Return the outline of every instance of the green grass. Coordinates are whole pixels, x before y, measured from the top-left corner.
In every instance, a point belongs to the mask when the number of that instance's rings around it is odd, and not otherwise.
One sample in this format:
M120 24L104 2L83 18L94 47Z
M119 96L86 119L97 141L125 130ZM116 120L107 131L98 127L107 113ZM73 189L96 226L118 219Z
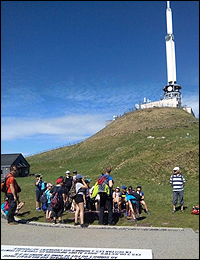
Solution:
M56 179L61 175L65 175L65 170L70 170L71 172L75 169L86 177L92 179L91 186L97 181L98 175L102 173L107 165L112 166L112 175L114 179L114 187L123 185L136 187L137 185L141 185L145 194L145 200L152 215L141 214L145 217L136 224L158 227L177 227L199 229L199 216L191 214L192 207L199 204L199 121L191 115L181 109L171 108L155 108L131 112L119 118L93 136L78 144L64 147L32 156L26 158L31 166L31 173L41 173L45 181L55 183ZM25 213L20 217L28 220L45 221L44 214L40 212L35 212L35 178L31 176L23 178L16 178L22 188L20 196L22 201L26 201L22 211ZM186 181L184 197L185 205L185 213L177 212L172 215L172 189L169 184L169 180L172 170L176 166L180 166ZM119 219L117 225L136 225L127 221L124 217ZM65 212L63 218L67 222L72 223L72 214ZM153 135L154 139L146 138ZM94 225L98 222L94 220Z

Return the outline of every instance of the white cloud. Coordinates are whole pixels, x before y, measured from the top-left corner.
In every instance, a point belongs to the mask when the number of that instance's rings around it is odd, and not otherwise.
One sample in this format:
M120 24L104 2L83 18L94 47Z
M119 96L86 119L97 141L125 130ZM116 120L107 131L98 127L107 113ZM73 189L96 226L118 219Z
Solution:
M82 139L95 133L101 129L105 127L105 115L91 115L88 114L79 116L73 115L55 118L44 120L36 120L7 117L2 117L1 136L1 140L4 141L9 140L13 140L19 138L21 139L37 135L55 135L59 138L60 137L70 141L71 140Z

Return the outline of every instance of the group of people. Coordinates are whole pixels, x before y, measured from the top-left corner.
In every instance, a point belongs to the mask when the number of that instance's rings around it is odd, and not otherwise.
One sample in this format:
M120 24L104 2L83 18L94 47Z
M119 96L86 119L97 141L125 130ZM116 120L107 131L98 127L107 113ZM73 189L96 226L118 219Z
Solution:
M135 190L130 186L127 188L124 184L121 188L117 187L113 190L114 179L110 174L111 172L111 167L106 167L105 172L101 174L106 177L107 184L109 188L109 193L99 192L94 200L91 197L94 186L90 188L90 179L85 180L83 174L77 174L77 171L73 171L73 178L70 174L70 171L66 171L66 177L61 176L57 178L55 187L52 183L47 183L42 180L42 176L37 173L35 182L36 190L36 211L41 211L41 198L45 193L47 202L46 215L46 221L50 221L51 217L55 225L58 217L59 223L62 223L62 216L64 211L67 207L67 204L71 206L70 210L75 212L75 220L74 225L84 227L88 226L84 221L84 211L87 210L91 211L92 209L99 210L99 224L115 225L113 217L113 212L120 212L125 211L126 216L131 218L132 221L137 221L138 216L141 214L141 210L143 207L147 214L151 214L150 213L144 199L144 193L141 186L137 186ZM10 167L10 172L6 177L6 185L7 189L6 196L9 206L7 214L7 218L8 224L17 224L14 218L15 212L19 203L19 186L16 181L15 176L17 169L14 165ZM170 183L173 188L173 209L172 213L176 212L176 207L179 197L181 208L181 212L184 212L183 205L184 205L183 194L185 182L185 178L181 175L179 166L173 169L174 173L170 176ZM56 192L59 197L59 207L55 208L51 207L51 199ZM108 223L104 223L104 215L106 209L108 213Z
M52 183L46 183L46 189L41 175L36 175L36 211L42 210L41 203L41 197L44 192L47 197L47 206L45 210L46 214L46 221L51 221L51 215L53 219L53 224L56 224L56 219L58 218L59 223L62 223L62 214L70 205L70 211L75 213L75 219L74 226L81 225L81 227L87 227L87 225L84 221L84 211L100 211L99 220L99 224L104 225L104 213L107 209L108 215L108 225L115 225L113 218L113 212L124 212L126 216L131 218L135 222L140 215L143 206L147 214L151 214L150 213L144 200L144 193L141 186L137 186L136 191L130 186L127 188L124 184L121 188L119 187L113 188L114 181L112 176L110 175L111 171L111 167L106 167L105 172L101 175L106 176L106 181L109 188L109 193L99 192L93 200L92 195L94 186L90 187L90 179L85 179L81 174L77 174L77 171L73 171L73 177L69 175L71 171L67 170L65 178L61 175L56 182L56 186L53 187ZM61 203L59 208L55 210L51 206L51 196L58 191ZM74 186L74 195L72 189ZM80 219L80 224L78 220L78 219Z

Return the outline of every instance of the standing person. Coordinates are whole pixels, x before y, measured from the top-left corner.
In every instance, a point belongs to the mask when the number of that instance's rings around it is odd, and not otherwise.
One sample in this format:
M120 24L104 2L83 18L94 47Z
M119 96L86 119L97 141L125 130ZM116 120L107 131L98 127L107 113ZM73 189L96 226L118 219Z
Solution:
M58 178L56 182L56 186L53 187L50 191L50 195L53 196L53 192L54 193L58 192L59 200L59 204L57 208L53 208L52 206L53 225L57 224L56 223L56 219L58 216L59 222L60 225L62 222L62 217L64 209L64 205L66 201L65 198L65 191L63 185L63 178Z
M179 167L175 167L173 170L174 174L171 175L170 179L170 183L173 188L173 208L172 213L175 213L176 211L176 206L178 202L178 197L181 207L181 211L183 214L184 210L183 206L184 204L184 200L183 196L185 183L185 179L181 173L180 174L180 169Z
M36 190L36 211L41 211L41 205L40 198L42 194L42 189L41 191L42 185L42 178L41 180L42 176L40 174L36 174L35 176L36 178L35 182Z
M70 189L70 193L72 190L72 193L75 189L76 179L77 172L75 169L73 172L72 183L72 185ZM71 198L72 201L70 210L72 213L75 212L76 208L75 198L73 195Z
M113 212L112 208L113 204L112 199L112 192L113 184L114 180L113 179L111 175L110 177L111 169L112 171L111 167L106 167L105 172L103 175L104 176L106 176L108 187L109 185L109 194L108 196L106 192L101 192L99 193L100 197L100 209L99 224L102 225L103 225L104 215L105 206L107 206L108 212L108 224L111 225L115 225L115 224L113 220Z
M84 222L84 204L86 204L85 197L84 195L85 191L88 187L84 180L84 176L80 175L82 174L77 174L76 177L76 186L75 184L76 190L76 195L75 199L76 205L75 217L75 221L74 226L79 225L78 218L79 213L80 215L80 224L82 228L88 227L89 226L85 223Z
M52 212L51 202L50 198L51 200L50 190L51 190L53 185L51 184L53 183L47 183L47 190L46 188L45 192L47 199L47 204L46 217L46 221L49 222L50 222L51 218L50 220Z
M91 181L90 179L86 179L85 182L87 184L87 188L85 193L86 201L86 209L90 211L92 210L92 202L91 195L92 191L90 185L90 181Z
M17 223L14 218L14 215L17 208L17 204L19 200L18 191L19 193L18 186L18 185L15 178L15 175L17 171L17 167L14 165L10 167L10 173L5 177L7 178L6 181L7 193L6 195L8 199L9 209L8 207L7 219L7 223L10 225L16 225Z
M70 176L70 172L68 169L66 172L65 183L64 181L66 196L66 203L69 203L69 191L72 185L73 178ZM67 206L66 204L65 206Z

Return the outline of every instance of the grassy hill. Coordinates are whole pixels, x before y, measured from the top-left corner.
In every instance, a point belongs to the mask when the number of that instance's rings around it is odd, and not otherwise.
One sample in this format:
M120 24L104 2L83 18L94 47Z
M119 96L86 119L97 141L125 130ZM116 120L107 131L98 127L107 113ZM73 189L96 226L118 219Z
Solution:
M199 205L199 120L182 109L174 108L153 108L130 112L118 118L99 132L82 142L72 146L68 146L31 156L26 158L31 166L31 173L39 173L43 174L43 179L55 183L57 177L64 175L66 170L70 170L71 172L75 169L87 178L91 178L91 186L97 181L98 175L102 173L108 164L112 167L112 175L114 179L114 187L123 185L136 187L137 185L141 185L145 194L145 199L152 214L141 221L144 225L176 227L192 227L194 230L199 228L198 216L190 214L193 205ZM169 184L169 180L172 170L175 166L179 166L186 180L185 193L185 214L178 212L172 215L172 189ZM25 178L20 178L19 182L22 186L24 191L24 201L28 196L33 205L30 210L35 210L35 198L34 177L29 177ZM134 225L126 220L120 218L119 225Z

